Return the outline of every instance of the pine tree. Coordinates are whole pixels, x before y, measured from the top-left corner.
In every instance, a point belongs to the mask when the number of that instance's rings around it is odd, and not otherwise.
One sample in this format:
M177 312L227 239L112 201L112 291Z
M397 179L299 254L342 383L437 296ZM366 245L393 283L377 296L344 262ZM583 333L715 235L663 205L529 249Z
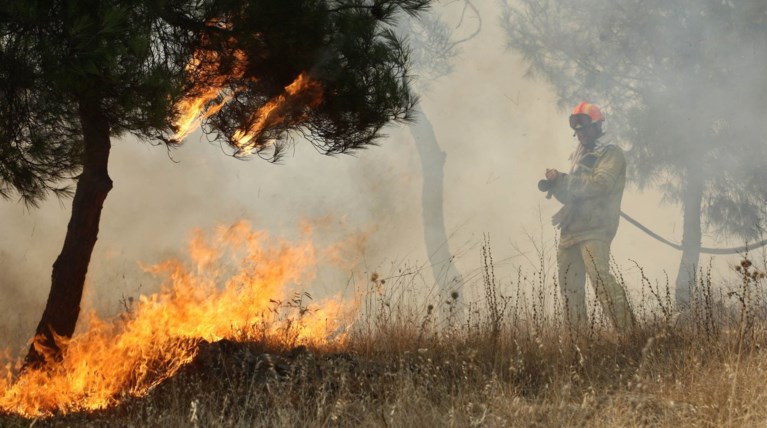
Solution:
M342 153L376 142L383 127L392 120L408 120L416 100L408 84L408 51L390 27L399 13L417 14L427 8L431 0L162 0L5 0L0 6L0 163L0 194L7 197L17 194L31 205L51 194L66 195L74 189L71 217L62 251L53 266L51 291L27 360L31 364L40 364L60 357L62 341L55 337L70 338L76 325L88 264L97 239L101 210L112 185L108 172L111 139L126 134L175 146L199 124L205 133L227 144L233 156L278 159L286 144L301 136L326 154Z
M688 304L695 279L704 231L752 242L761 238L765 227L767 194L767 146L764 142L767 78L763 71L767 62L767 53L762 46L767 34L767 7L760 1L726 2L715 0L653 0L640 2L628 0L522 0L513 3L504 0L505 12L503 20L510 47L521 52L530 66L529 75L544 77L555 89L562 106L571 106L584 99L599 104L608 112L609 132L623 141L628 149L630 179L641 188L650 187L661 191L667 201L680 204L683 212L682 256L676 282L676 301L681 306Z

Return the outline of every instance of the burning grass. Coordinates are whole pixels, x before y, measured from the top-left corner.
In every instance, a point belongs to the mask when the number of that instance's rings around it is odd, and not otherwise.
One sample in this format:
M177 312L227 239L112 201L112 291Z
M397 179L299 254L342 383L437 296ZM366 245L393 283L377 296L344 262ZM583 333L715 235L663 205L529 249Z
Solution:
M224 339L236 339L240 341L267 340L278 337L287 343L322 344L330 337L341 343L337 333L342 306L334 301L319 302L319 306L311 311L302 304L304 295L290 289L311 280L318 253L308 237L297 243L271 242L265 234L252 231L246 223L239 223L227 228L221 228L212 237L197 233L190 245L191 264L173 259L146 269L166 279L161 290L156 294L141 297L135 308L116 319L103 320L92 313L84 329L65 344L66 352L59 363L40 369L29 368L18 374L8 368L0 384L0 409L29 417L41 417L113 407L125 398L142 396L193 360L202 341L214 342Z
M261 328L235 328L238 333L209 335L185 342L190 352L180 367L159 379L143 395L115 390L110 405L97 409L60 409L35 423L39 426L79 425L100 426L611 426L759 426L767 422L767 364L763 349L767 341L767 321L763 307L764 277L751 265L741 264L737 282L729 288L716 287L706 274L696 286L692 308L679 316L667 303L666 291L643 280L642 302L635 305L644 322L628 335L616 335L594 307L594 323L585 330L575 332L563 322L554 284L547 283L543 272L500 284L493 275L492 257L484 257L480 295L460 317L452 300L433 307L416 295L418 272L373 276L356 308L357 320L340 339L336 331L324 330L302 336L302 327L321 306L307 307L296 294L281 303L290 313L280 318L247 323ZM3 426L27 426L33 418L7 415L0 420ZM202 261L201 269L220 260L203 246L195 258ZM150 359L155 375L164 363ZM259 257L274 257L275 253L261 253Z

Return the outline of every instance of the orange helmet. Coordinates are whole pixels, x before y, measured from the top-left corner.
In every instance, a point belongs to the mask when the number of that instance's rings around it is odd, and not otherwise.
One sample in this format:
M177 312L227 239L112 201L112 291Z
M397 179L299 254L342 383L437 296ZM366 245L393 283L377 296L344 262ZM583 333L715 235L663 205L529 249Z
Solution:
M574 109L569 119L571 128L574 129L579 129L590 124L604 121L604 117L599 109L596 105L585 102L580 102Z

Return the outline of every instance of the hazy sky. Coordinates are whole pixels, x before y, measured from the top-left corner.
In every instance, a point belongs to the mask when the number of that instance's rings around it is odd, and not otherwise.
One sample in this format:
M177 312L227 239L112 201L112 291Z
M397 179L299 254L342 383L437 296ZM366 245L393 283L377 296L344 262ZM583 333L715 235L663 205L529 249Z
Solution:
M143 144L130 138L114 141L109 172L115 184L105 203L99 237L89 271L86 299L105 312L119 310L121 297L151 292L156 283L140 273L138 262L151 263L186 253L185 243L193 227L208 229L243 219L275 235L295 235L300 219L331 219L315 236L321 243L361 233L370 233L360 264L362 271L391 271L393 266L420 266L426 259L421 220L421 165L409 131L394 125L380 146L337 157L320 156L308 143L299 142L278 166L257 159L241 161L225 156L218 145L193 134L183 147L168 154L166 147ZM568 127L568 112L557 109L553 92L544 83L524 79L525 66L514 52L508 51L495 2L481 1L484 22L481 35L463 46L453 73L432 83L429 92L422 96L423 109L433 123L440 144L447 155L445 170L445 220L458 266L471 285L480 282L480 248L483 234L490 234L497 275L503 285L515 277L516 268L537 269L537 257L530 239L541 241L551 257L555 233L548 220L560 206L537 191L536 184L546 167L566 168L576 141ZM53 199L30 211L15 200L0 202L3 223L0 244L0 317L0 336L23 341L29 337L42 311L48 291L51 268L63 241L72 201ZM629 259L639 262L651 277L662 279L666 270L673 281L680 253L652 240L623 221L613 244L613 257L633 282L636 272ZM629 187L624 195L624 210L673 241L681 241L682 220L678 206L661 206L658 194L640 193ZM447 23L458 24L456 4L446 11ZM328 293L345 284L319 279ZM606 132L610 131L610 111L606 111ZM704 246L717 244L709 238L704 236ZM472 22L468 17L463 27L469 32Z

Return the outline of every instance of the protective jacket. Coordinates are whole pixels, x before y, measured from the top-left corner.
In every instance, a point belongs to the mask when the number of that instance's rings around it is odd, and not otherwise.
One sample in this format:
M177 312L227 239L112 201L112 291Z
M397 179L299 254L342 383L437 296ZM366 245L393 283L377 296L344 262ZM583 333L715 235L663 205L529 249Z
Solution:
M554 224L561 228L560 247L565 248L589 240L598 240L610 243L615 236L619 222L620 208L626 177L626 163L624 153L619 146L598 143L592 149L586 149L581 145L571 157L573 165L569 174L561 174L554 182L550 192L565 206L552 218Z

